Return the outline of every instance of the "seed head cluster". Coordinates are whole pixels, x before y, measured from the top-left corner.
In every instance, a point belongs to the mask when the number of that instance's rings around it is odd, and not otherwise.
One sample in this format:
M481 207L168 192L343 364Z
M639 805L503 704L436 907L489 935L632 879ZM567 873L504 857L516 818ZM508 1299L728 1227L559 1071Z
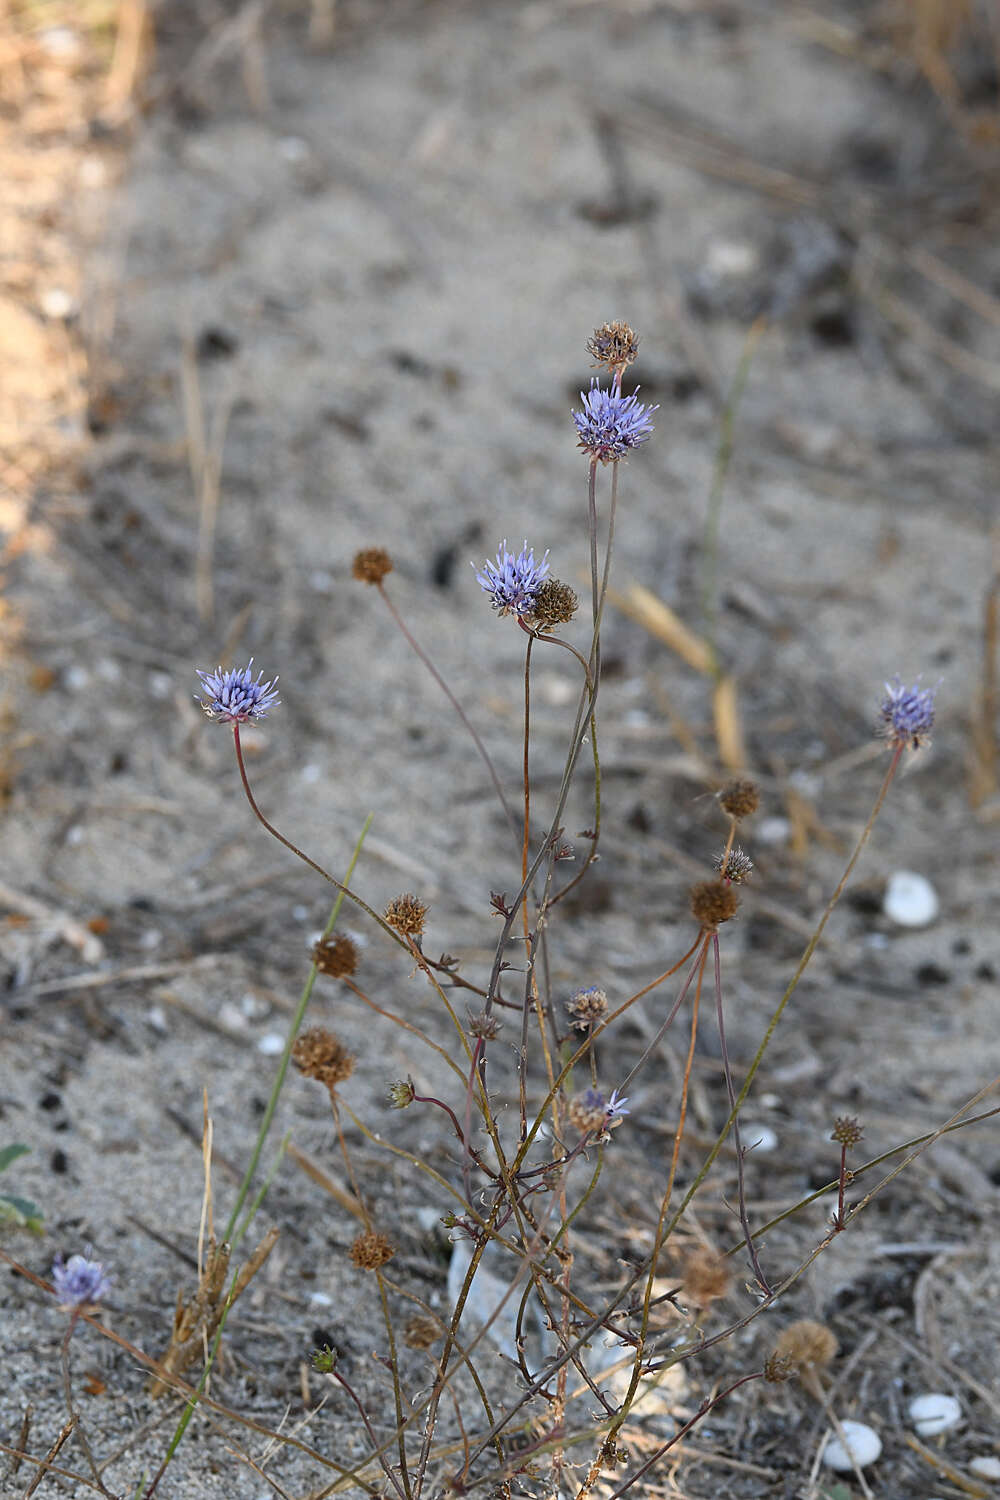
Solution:
M566 1002L566 1010L573 1019L573 1024L576 1029L585 1030L603 1020L608 1011L608 997L604 990L595 986L575 991Z
M737 821L750 816L758 810L760 799L759 790L755 783L746 779L734 779L723 786L717 795L720 806L732 818Z
M391 1242L384 1234L373 1230L367 1230L358 1236L353 1243L350 1252L352 1263L361 1270L378 1270L392 1258L395 1252Z
M321 1082L332 1091L352 1075L356 1059L335 1035L324 1028L316 1027L303 1032L294 1043L292 1050L292 1058L297 1068L306 1076Z
M794 1322L781 1332L775 1344L773 1356L780 1360L787 1360L796 1374L824 1369L830 1364L837 1352L839 1346L835 1335L825 1324L806 1319Z
M429 1348L442 1337L442 1329L436 1320L428 1316L420 1314L412 1314L403 1326L403 1338L408 1347L419 1350L425 1350Z
M205 696L199 700L206 715L217 722L235 725L262 719L270 709L280 702L277 692L273 690L277 678L264 684L262 671L255 680L252 673L253 657L245 668L224 670L220 666L213 672L197 670Z
M638 357L639 335L624 320L605 323L595 330L586 347L596 366L604 366L611 372L622 371Z
M536 627L544 631L553 629L572 620L578 607L578 597L570 586L555 578L547 578L536 591L531 621Z
M691 911L703 930L711 931L734 916L739 906L739 897L733 886L720 881L697 882L690 890Z
M389 902L384 914L387 924L402 935L416 937L423 933L428 907L412 894L406 893L395 898Z
M345 935L336 933L319 940L313 945L312 954L313 962L321 973L336 978L347 977L355 973L358 967L359 957L357 948L353 941Z
M836 1117L830 1139L846 1149L851 1149L859 1143L863 1136L863 1130L855 1117Z
M471 1035L482 1040L492 1040L497 1037L502 1026L502 1022L492 1013L484 1009L477 1013L468 1011L468 1024Z
M596 1087L588 1087L574 1097L569 1106L569 1119L574 1128L582 1134L616 1127L629 1112L626 1098L619 1099L616 1089L607 1098Z
M412 1103L415 1095L415 1089L412 1079L397 1080L389 1088L387 1097L391 1108L397 1109L406 1108Z
M725 1295L731 1285L731 1275L729 1262L726 1257L706 1246L698 1246L686 1259L683 1269L683 1296L696 1306L703 1309L709 1307L711 1303Z
M357 580L373 586L378 585L393 569L393 562L387 550L380 547L371 547L359 551L353 559L352 570L353 577Z
M595 377L588 392L581 392L582 410L572 413L578 436L578 446L602 463L618 462L630 451L646 441L653 432L652 414L658 407L648 407L638 403L638 391L624 397L617 388L602 389Z
M935 689L922 689L918 681L908 689L903 684L897 675L891 683L885 683L886 695L880 705L880 734L895 745L908 745L915 750L926 743L934 722L934 705Z

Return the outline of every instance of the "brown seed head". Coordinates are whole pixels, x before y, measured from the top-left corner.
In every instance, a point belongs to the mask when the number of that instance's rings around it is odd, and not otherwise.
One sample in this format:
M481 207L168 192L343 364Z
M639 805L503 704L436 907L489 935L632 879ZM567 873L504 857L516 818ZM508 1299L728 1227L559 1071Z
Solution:
M555 578L549 578L544 581L536 593L532 617L533 623L542 630L549 630L571 621L578 607L578 597L570 586Z
M483 1010L477 1013L468 1010L468 1024L470 1033L477 1038L484 1040L492 1040L496 1038L502 1026L502 1022L491 1012Z
M335 1035L323 1028L313 1028L301 1034L293 1045L292 1060L304 1075L321 1082L332 1090L340 1083L350 1077L354 1069L355 1059Z
M334 977L346 977L351 975L357 970L359 959L358 950L352 940L344 935L335 933L315 943L312 950L312 958L316 967L321 973Z
M392 899L385 910L385 919L388 925L403 935L418 936L423 932L425 918L428 908L413 895L408 893Z
M849 1150L858 1144L863 1136L863 1131L855 1117L836 1117L830 1139Z
M838 1350L838 1342L832 1331L824 1324L811 1320L799 1320L790 1325L778 1336L773 1353L774 1358L788 1361L794 1373L801 1375L805 1372L821 1370L830 1364Z
M720 881L707 881L698 883L691 887L690 894L691 909L695 918L703 929L711 931L717 928L719 924L732 918L739 906L739 898L735 888Z
M575 1096L570 1103L568 1112L570 1121L574 1128L582 1134L589 1131L600 1130L607 1116L607 1105L602 1095L596 1089L588 1088Z
M620 320L605 323L595 330L586 347L596 366L604 366L610 371L623 370L637 358L639 336L628 323Z
M409 1347L420 1350L428 1349L442 1337L442 1329L438 1322L432 1318L421 1314L412 1314L403 1326L404 1341Z
M394 1255L394 1248L386 1236L374 1230L367 1230L358 1236L352 1245L350 1253L354 1265L361 1269L377 1270L387 1263Z
M360 550L354 557L352 568L353 578L370 585L379 585L384 577L393 570L393 563L388 551L377 546Z
M686 1259L683 1269L683 1294L686 1299L700 1308L708 1308L712 1302L725 1295L731 1283L731 1273L728 1259L707 1246L698 1246Z
M747 880L754 870L753 862L740 847L736 846L726 855L724 851L717 856L714 863L722 878L734 884L740 884Z
M735 779L724 785L717 795L720 805L729 816L736 820L752 815L758 809L760 801L759 789L754 782L744 779Z
M793 1365L787 1357L771 1354L765 1362L763 1370L764 1380L769 1383L782 1383L790 1379L794 1372Z
M608 997L604 990L596 986L576 991L566 1002L567 1011L573 1019L573 1026L581 1031L600 1023L608 1012Z

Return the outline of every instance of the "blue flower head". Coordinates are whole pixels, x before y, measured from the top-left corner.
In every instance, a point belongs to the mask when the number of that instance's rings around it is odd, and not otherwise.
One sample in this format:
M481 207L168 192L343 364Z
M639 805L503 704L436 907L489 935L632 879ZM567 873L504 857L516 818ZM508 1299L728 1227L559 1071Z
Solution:
M574 1097L569 1106L569 1120L580 1133L594 1133L598 1136L616 1127L629 1112L627 1098L619 1098L617 1088L607 1097L596 1087L590 1086Z
M617 462L629 451L648 439L654 429L651 417L657 406L647 407L637 401L638 390L625 397L614 387L604 390L594 378L589 392L580 392L584 410L572 413L579 437L578 446L603 463Z
M886 696L880 704L881 734L895 744L910 744L914 750L925 743L934 723L934 700L936 689L922 689L919 680L911 687L905 687L897 674L892 683L885 683Z
M529 615L533 612L537 591L549 572L548 549L539 562L535 562L533 549L529 551L526 540L520 554L515 555L507 550L507 542L505 538L499 549L495 563L489 560L484 563L483 570L476 575L481 588L491 596L493 606L501 614L513 613L520 617Z
M255 681L252 673L253 657L245 668L223 671L220 665L213 673L198 671L206 697L200 700L207 717L222 723L237 724L259 720L280 701L273 687L277 679L267 683L262 682L263 672L259 673Z
M67 1309L83 1308L95 1305L109 1292L111 1283L103 1265L80 1254L73 1254L65 1264L61 1255L55 1257L52 1272L52 1278L60 1305Z

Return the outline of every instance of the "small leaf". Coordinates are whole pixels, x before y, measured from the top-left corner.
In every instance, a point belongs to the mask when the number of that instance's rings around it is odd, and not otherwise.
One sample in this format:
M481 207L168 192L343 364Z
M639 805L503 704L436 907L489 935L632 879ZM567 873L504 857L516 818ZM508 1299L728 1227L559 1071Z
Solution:
M38 1232L41 1228L43 1216L42 1210L30 1200L14 1195L0 1195L0 1222L6 1222Z
M25 1144L15 1143L0 1149L0 1173L20 1157L30 1152L31 1148Z

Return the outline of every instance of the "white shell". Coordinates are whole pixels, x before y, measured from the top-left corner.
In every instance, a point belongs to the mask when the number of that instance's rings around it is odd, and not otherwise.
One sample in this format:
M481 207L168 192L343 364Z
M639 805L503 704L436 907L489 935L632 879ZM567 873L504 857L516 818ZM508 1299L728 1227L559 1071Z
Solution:
M1000 1458L992 1456L981 1456L971 1460L968 1465L969 1470L979 1477L990 1480L1000 1480Z
M910 871L895 871L888 880L884 897L883 908L885 915L898 925L905 927L918 928L926 926L937 917L940 907L938 897L934 888L924 876Z
M777 1134L769 1125L757 1122L741 1123L741 1142L746 1151L752 1155L769 1154L777 1148L779 1141Z
M850 1456L839 1436L835 1434L827 1441L822 1454L823 1463L838 1472L851 1472L855 1466L862 1468L876 1461L882 1450L882 1442L875 1430L866 1424L848 1419L842 1421L840 1425L850 1451Z
M927 1393L915 1397L910 1403L908 1409L910 1418L918 1435L925 1437L934 1436L950 1430L958 1425L962 1419L962 1409L958 1400L950 1395L938 1393Z

